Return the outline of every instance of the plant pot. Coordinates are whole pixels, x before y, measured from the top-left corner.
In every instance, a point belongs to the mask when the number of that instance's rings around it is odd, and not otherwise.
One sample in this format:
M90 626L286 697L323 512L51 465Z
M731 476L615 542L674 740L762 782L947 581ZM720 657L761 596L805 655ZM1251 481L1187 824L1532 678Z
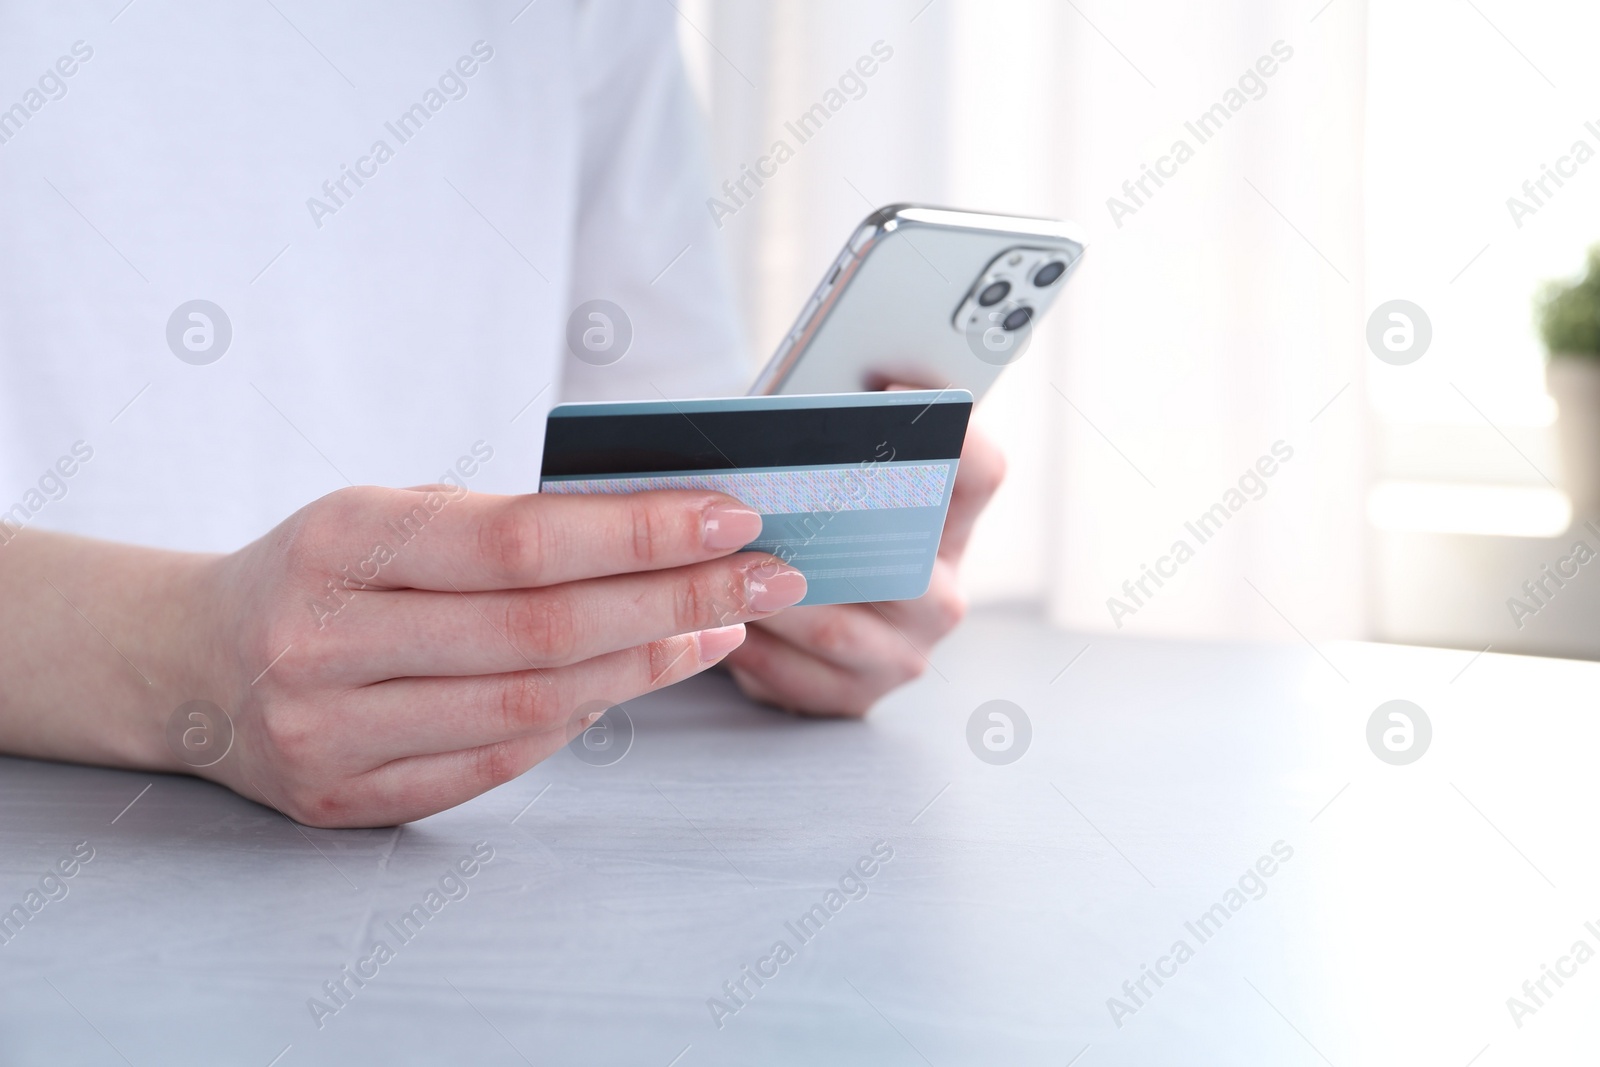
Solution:
M1600 355L1555 353L1546 362L1546 388L1558 406L1557 435L1562 466L1562 485L1572 502L1574 523L1600 515Z

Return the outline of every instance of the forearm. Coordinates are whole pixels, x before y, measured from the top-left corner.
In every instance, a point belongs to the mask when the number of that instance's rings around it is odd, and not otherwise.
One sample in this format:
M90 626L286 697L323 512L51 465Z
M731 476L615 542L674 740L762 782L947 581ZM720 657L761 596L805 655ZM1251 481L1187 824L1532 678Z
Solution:
M204 676L206 628L193 617L194 585L211 558L130 546L26 529L0 546L0 752L50 759L161 769L179 768L164 744L165 719L183 702L213 695L194 691Z

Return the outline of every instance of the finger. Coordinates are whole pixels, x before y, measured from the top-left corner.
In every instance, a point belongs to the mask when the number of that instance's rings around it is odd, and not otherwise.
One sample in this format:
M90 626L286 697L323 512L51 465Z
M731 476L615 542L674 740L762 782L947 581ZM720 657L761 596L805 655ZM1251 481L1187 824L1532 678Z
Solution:
M878 673L887 662L907 653L906 642L866 605L828 605L796 608L762 621L760 627L762 632L785 642L830 665L849 672L869 675Z
M816 715L857 717L864 715L879 698L899 683L886 676L875 677L842 669L790 644L775 636L752 627L745 643L728 658L729 671L745 693L753 699L792 711Z
M408 588L469 591L543 586L607 575L677 567L727 555L758 537L762 518L732 497L708 491L670 490L630 494L575 495L548 493L514 496L358 487L337 492L304 510L290 538L305 545L314 565L322 567L343 588Z
M308 790L284 812L304 824L332 828L391 826L420 819L454 807L516 777L558 751L591 724L578 720L562 730L506 741L461 752L421 755L395 760L330 787Z
M564 730L580 708L611 706L674 683L713 666L745 639L745 627L738 625L655 641L564 667L461 678L403 678L355 689L343 704L352 744L358 744L371 766L420 754L454 752Z
M950 559L940 558L935 560L929 587L922 597L912 600L882 602L872 605L885 621L926 654L964 619L967 611L967 600L961 590L956 563Z
M807 585L801 572L766 554L742 553L735 556L671 570L612 576L536 589L463 593L381 589L358 594L350 603L350 615L327 627L315 642L305 642L296 660L285 659L285 667L351 685L402 677L467 676L564 666L667 637L768 617L803 598Z
M982 430L975 426L969 426L957 471L939 550L939 556L958 561L966 547L977 520L1003 481L1006 465L1003 453Z
M335 825L362 826L393 825L420 819L454 807L514 779L555 754L587 727L575 723L570 729L529 737L512 739L466 751L415 756L391 762L356 779L348 790L357 797L352 806L369 815Z
M896 675L905 673L895 661L909 654L923 658L964 616L967 604L959 589L955 566L947 560L936 560L928 591L918 599L871 604L818 606L792 609L760 622L761 629L841 668L871 675L883 670Z

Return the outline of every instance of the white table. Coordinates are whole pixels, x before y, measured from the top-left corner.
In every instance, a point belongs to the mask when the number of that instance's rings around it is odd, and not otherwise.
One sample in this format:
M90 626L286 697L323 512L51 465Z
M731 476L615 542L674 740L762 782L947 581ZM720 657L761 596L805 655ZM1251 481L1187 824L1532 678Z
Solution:
M1079 638L1025 619L992 615L973 620L935 656L934 671L862 722L806 722L749 706L718 676L630 705L638 732L631 752L614 766L589 767L565 751L504 788L430 820L389 831L313 831L201 781L0 759L0 908L8 908L84 840L95 854L0 950L0 1064L309 1064L1053 1064L1563 1064L1600 1057L1600 958L1582 966L1516 1027L1505 1002L1581 938L1600 951L1600 875L1594 830L1600 665L1378 646L1229 646ZM1366 721L1378 703L1402 696L1427 709L1435 732L1427 754L1406 767L1384 764L1366 746ZM1010 766L982 763L965 742L969 713L991 698L1014 700L1032 719L1031 748ZM389 928L481 841L495 853L408 943ZM894 854L805 942L789 928L880 841ZM1294 853L1202 943L1188 928L1280 841ZM380 937L392 951L318 1028L307 1000L370 955ZM1108 1004L1182 938L1194 952L1115 1023ZM716 1026L708 1002L747 965L777 972ZM782 939L794 957L761 963Z

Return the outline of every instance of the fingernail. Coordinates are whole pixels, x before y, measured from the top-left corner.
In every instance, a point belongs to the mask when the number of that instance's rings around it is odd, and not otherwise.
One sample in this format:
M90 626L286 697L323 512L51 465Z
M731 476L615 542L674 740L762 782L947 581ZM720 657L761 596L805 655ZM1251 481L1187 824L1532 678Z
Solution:
M763 612L776 611L794 604L804 598L807 590L806 578L799 571L787 566L774 566L771 561L765 561L745 571L746 603L752 611Z
M700 631L697 635L699 657L701 664L709 664L721 659L740 645L745 640L745 628L743 624L734 625Z
M703 541L705 548L713 550L727 550L741 547L758 538L762 527L762 518L757 512L746 507L735 505L715 505L704 512L703 519Z

